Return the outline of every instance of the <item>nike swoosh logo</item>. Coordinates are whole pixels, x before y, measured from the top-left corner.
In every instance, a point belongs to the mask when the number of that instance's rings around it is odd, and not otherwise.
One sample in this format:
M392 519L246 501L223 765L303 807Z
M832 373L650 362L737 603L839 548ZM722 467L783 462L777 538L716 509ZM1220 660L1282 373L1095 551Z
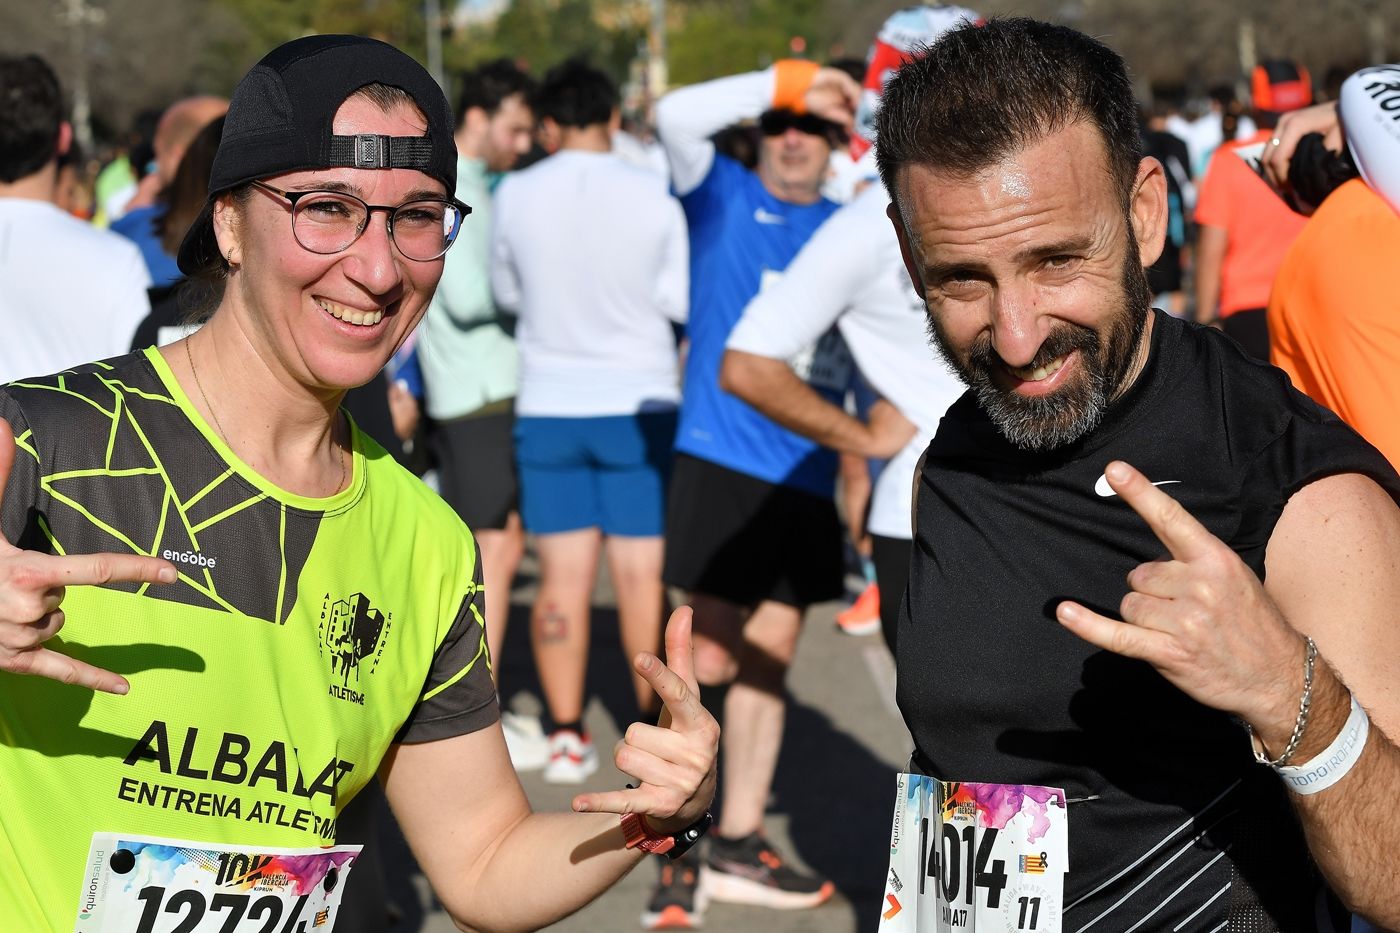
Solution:
M781 225L786 224L786 218L779 214L771 213L760 207L755 210L753 217L756 221L763 224L770 224Z
M1105 475L1101 475L1095 483L1094 490L1099 497L1111 497L1117 495L1116 491L1112 489ZM1157 486L1179 483L1182 481L1174 480L1153 482L1152 485Z

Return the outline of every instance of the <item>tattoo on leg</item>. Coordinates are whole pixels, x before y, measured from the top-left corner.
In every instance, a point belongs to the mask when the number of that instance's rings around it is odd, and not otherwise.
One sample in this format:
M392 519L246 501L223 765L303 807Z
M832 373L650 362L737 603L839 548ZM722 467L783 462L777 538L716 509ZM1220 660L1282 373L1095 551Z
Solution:
M554 604L547 604L537 616L535 620L538 635L542 642L549 644L556 643L565 640L568 636L568 620L566 615L558 610Z

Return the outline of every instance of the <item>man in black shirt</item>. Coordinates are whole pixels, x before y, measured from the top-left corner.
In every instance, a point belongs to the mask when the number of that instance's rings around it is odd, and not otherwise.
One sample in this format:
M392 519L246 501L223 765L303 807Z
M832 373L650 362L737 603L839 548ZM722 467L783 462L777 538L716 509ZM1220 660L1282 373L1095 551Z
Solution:
M1400 480L1374 448L1220 333L1150 311L1143 269L1161 253L1167 207L1162 166L1141 156L1130 81L1116 53L1070 29L1016 18L953 31L889 82L878 122L878 155L909 274L926 300L934 343L971 389L948 411L916 477L915 548L898 637L898 700L916 743L915 769L947 781L1054 786L1068 806L1068 870L1055 930L1300 931L1344 929L1346 906L1386 926L1400 925L1400 859L1394 858L1400 754L1382 730L1400 730L1400 628L1393 623L1400 587Z

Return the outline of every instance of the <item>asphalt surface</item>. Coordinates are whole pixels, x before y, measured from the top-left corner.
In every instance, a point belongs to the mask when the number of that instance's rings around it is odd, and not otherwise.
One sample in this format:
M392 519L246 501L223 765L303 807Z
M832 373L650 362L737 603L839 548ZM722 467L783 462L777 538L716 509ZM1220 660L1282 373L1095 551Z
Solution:
M895 775L909 753L909 738L895 710L893 665L879 635L854 638L836 631L834 621L840 602L812 607L789 681L790 699L785 738L766 822L767 833L789 860L835 881L838 893L827 905L808 911L779 911L715 903L705 914L704 929L737 933L874 933L879 921ZM616 615L604 580L595 597L586 725L592 731L603 765L584 788L615 789L628 780L611 766L610 750L635 715L630 683L618 640ZM380 814L388 898L399 913L397 921L382 928L393 933L451 933L455 928L438 906L385 812ZM533 567L527 562L512 595L512 617L500 666L507 705L519 712L538 713L540 693L527 641L528 606L534 591ZM654 866L644 863L591 905L547 929L556 933L604 933L640 930L639 917L657 875ZM532 805L539 810L566 810L578 787L548 785L535 772L521 775Z

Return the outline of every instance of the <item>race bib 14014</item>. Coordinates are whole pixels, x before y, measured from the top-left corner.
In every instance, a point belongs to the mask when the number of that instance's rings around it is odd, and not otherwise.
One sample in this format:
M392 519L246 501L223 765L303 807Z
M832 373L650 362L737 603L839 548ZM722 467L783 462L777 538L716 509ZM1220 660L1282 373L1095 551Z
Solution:
M349 845L306 849L268 848L215 844L98 832L93 838L87 859L75 933L331 933L346 879L362 847Z
M890 847L890 856L880 933L950 933L954 931L1059 933L1068 850L1068 831L1064 790L1043 786L945 782L923 775L901 773L898 778Z

